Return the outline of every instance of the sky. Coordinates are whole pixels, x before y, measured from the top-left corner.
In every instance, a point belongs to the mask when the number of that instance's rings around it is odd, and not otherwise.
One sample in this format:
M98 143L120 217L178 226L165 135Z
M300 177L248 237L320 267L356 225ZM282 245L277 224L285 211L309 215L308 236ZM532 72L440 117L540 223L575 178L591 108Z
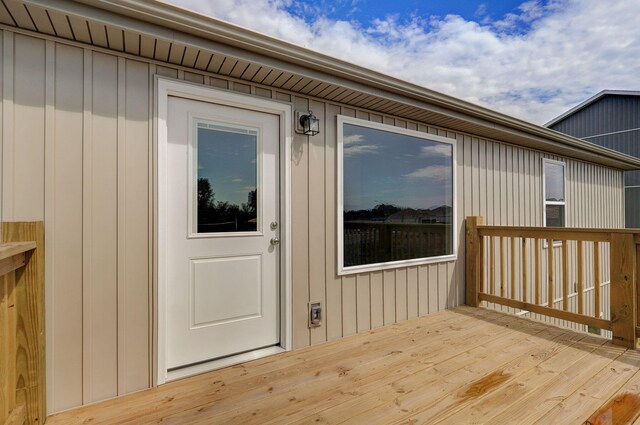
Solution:
M423 138L373 129L345 122L343 137L343 181L344 185L343 198L344 211L370 209L379 204L389 204L405 208L424 209L453 204L452 145Z
M526 1L422 0L393 1L373 0L301 1L283 0L162 0L170 3L223 20L447 94L541 125L603 89L640 90L640 0L530 0Z
M248 195L250 191L256 190L257 175L256 150L257 136L249 134L243 134L231 131L222 131L198 128L197 169L198 178L208 179L214 193L214 202L227 202L239 206L248 202Z

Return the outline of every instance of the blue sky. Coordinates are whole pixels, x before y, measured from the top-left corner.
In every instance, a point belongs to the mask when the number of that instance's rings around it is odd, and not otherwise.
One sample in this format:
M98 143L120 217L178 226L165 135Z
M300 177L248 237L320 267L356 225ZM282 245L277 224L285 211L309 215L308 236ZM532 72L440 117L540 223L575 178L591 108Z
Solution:
M256 159L256 136L225 131L208 130L200 128L198 132L198 150L197 154L198 166L198 178L208 179L215 195L214 202L226 202L240 206L248 201L249 192L256 189L257 174Z
M177 5L341 59L538 124L543 124L603 89L640 90L640 33L636 23L640 21L640 0L537 0L515 1L422 1L340 0L333 2L325 0L163 0Z
M325 14L328 18L338 20L343 19L356 21L365 26L370 22L376 19L382 19L388 16L395 16L401 19L410 19L416 16L426 18L438 16L443 18L447 15L458 15L467 20L483 20L490 19L497 20L509 13L517 13L518 6L523 2L518 0L504 1L490 1L462 0L456 1L430 0L403 0L399 1L379 0L361 0L315 1L306 0L292 2L285 8L296 16L305 17L307 22L313 21L306 12L319 12Z
M388 204L407 208L424 209L447 205L452 206L452 145L417 137L373 129L351 124L345 124L343 138L344 142L343 153L344 211L370 209L379 204Z

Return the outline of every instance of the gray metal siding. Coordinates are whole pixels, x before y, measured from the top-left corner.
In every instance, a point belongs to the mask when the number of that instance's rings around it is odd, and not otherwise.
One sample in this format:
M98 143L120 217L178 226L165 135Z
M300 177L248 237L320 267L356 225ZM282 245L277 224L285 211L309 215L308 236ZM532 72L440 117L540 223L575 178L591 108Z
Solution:
M551 129L580 138L592 143L630 155L640 158L640 96L624 95L608 95L554 124L550 125ZM626 227L640 227L640 190L628 188L635 186L640 186L640 170L638 171L627 171L624 176L626 189L625 194L626 204L625 209L626 221Z
M640 187L629 187L625 189L625 221L626 227L631 228L640 228Z
M580 138L585 138L598 135L632 129L640 128L640 96L616 96L606 96L550 127L554 130ZM602 137L588 138L588 141L635 156L640 158L640 146L637 142L640 132L637 131Z

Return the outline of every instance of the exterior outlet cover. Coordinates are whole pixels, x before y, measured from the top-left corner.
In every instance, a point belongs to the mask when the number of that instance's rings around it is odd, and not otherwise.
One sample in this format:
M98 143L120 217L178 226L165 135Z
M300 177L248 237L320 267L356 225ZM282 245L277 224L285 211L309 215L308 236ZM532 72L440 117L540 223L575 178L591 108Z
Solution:
M309 303L309 327L317 327L321 326L322 322L322 307L320 302L315 302L313 303Z

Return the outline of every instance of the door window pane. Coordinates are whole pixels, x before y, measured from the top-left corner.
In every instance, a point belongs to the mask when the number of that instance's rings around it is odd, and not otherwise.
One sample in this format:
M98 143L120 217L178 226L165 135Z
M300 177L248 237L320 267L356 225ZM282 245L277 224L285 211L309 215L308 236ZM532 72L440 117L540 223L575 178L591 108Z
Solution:
M196 211L194 225L196 233L252 232L258 230L258 184L257 180L258 170L258 129L197 120L195 127L195 147L194 176L197 182Z

